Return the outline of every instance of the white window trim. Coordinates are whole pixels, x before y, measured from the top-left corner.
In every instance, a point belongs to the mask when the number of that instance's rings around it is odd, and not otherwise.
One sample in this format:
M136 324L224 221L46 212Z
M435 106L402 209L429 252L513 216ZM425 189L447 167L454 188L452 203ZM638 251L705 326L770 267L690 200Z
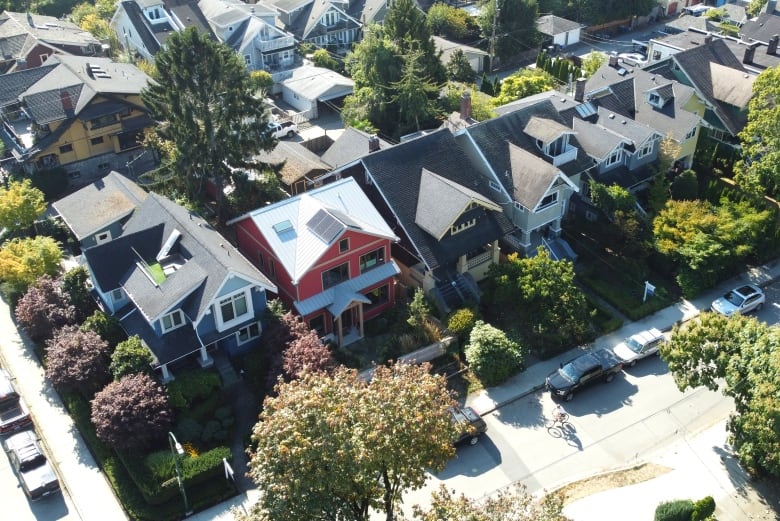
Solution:
M104 231L106 232L102 232L95 234L95 240L96 244L102 244L111 240L111 235L110 231Z
M116 303L125 299L125 295L123 290L121 287L116 289L112 290L111 295L112 301ZM117 291L118 293L119 296L117 296Z
M537 209L537 212L550 207L558 203L558 192L556 191L545 195L542 199ZM542 203L546 197L552 197L551 201L545 204Z
M254 322L247 325L236 332L236 340L238 345L242 345L253 341L260 337L262 333L262 327L260 322ZM251 336L249 331L252 326L257 326L258 332L257 336ZM247 330L247 339L243 341L241 339L241 332Z
M453 225L450 229L450 235L454 235L472 227L476 225L476 218L472 218L471 220L463 222L458 225Z
M254 310L250 291L245 288L229 294L218 297L214 303L214 313L217 331L222 331L230 328L238 324L246 321L250 317L254 317ZM247 308L247 312L244 314L236 317L231 320L226 322L222 320L221 302L229 299L233 299L242 293L245 298Z
M160 323L162 332L166 333L183 326L187 322L181 309L177 309L160 318ZM164 322L164 317L171 317L172 327L166 329ZM179 315L181 319L181 323L175 325L173 318L174 315Z
M612 166L622 161L622 149L620 148L611 153L605 160L604 162L606 166Z
M648 142L643 145L638 152L637 156L638 158L642 158L652 153L653 147L653 142Z

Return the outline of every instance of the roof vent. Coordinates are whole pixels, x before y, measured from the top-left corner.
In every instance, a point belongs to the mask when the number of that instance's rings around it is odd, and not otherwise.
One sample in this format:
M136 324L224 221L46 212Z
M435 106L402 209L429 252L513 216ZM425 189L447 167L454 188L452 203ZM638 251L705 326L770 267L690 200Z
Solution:
M621 124L625 125L626 123L627 125L627 122L624 118L621 122Z
M613 119L615 118L615 114L614 113L610 113L609 115L609 119Z

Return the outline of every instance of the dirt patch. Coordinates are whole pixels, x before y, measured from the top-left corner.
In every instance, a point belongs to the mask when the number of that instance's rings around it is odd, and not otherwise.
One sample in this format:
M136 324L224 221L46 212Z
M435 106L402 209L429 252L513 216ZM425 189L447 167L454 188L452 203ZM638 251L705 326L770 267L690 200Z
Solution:
M567 484L556 491L562 495L565 505L600 492L635 484L650 480L674 470L665 466L653 463L645 463L631 468L598 475Z

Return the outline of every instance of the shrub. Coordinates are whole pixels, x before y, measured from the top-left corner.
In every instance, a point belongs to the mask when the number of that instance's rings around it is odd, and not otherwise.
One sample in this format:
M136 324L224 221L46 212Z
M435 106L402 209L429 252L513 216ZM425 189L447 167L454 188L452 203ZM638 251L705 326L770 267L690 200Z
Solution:
M82 331L93 331L98 334L101 338L107 342L112 351L120 342L125 341L127 337L117 317L107 314L100 310L95 310L90 316L85 319L81 326Z
M76 320L76 311L67 292L63 291L58 280L46 275L41 277L31 286L27 290L17 303L14 313L19 325L34 342L41 342L51 338L56 330L66 325L74 324Z
M58 390L76 390L85 396L90 397L110 380L108 349L106 342L93 332L87 332L81 331L74 326L66 326L58 331L46 344L46 376Z
M471 332L468 344L465 349L465 356L471 370L480 380L486 386L496 385L524 367L523 351L518 343L509 339L504 332L482 321L477 321Z
M469 308L463 308L454 312L449 318L447 324L447 329L453 334L461 336L468 336L475 324L477 318L473 310Z
M61 278L61 287L63 292L69 295L70 299L76 310L77 320L80 322L84 321L91 312L96 309L95 303L91 296L87 287L87 281L90 277L87 271L84 267L80 266L67 271Z
M178 374L175 380L167 384L167 389L171 404L175 409L184 410L189 408L194 400L208 396L220 387L220 380L218 375L211 371L206 371L198 369Z
M694 505L692 501L688 499L683 500L677 500L669 501L659 504L655 512L654 521L691 521L691 517L694 509Z
M693 511L691 517L691 521L705 521L711 517L714 514L716 506L714 499L710 496L706 496L706 497L694 503Z
M91 418L99 438L106 443L118 449L134 449L147 447L163 439L172 424L173 416L165 391L147 374L127 375L118 381L109 383L103 390L96 394L92 402L92 411Z
M128 339L117 344L116 348L111 357L110 369L114 379L118 380L127 374L144 373L151 375L152 371L151 364L154 358L150 350L146 347L138 336L134 335Z

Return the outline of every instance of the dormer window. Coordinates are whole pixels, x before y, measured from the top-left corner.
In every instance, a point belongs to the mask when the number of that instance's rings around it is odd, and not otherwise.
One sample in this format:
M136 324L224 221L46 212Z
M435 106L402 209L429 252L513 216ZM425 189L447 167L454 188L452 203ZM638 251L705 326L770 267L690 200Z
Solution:
M621 161L622 159L622 148L619 148L614 151L606 158L605 163L606 166L611 166Z
M648 97L648 103L656 107L661 108L663 105L663 101L661 97L656 93L650 93Z
M652 152L653 146L653 141L645 143L638 152L638 158L642 158L648 155Z

